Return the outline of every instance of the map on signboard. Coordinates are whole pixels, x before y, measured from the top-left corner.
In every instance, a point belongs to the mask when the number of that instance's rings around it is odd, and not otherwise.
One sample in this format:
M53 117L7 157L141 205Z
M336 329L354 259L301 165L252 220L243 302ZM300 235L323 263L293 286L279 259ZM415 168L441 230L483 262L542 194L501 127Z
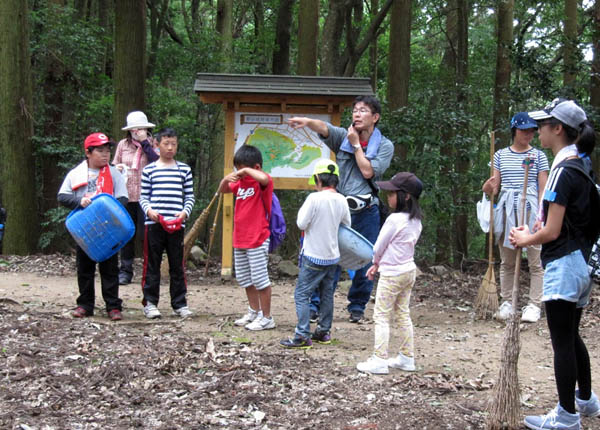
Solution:
M245 144L255 146L261 151L263 159L263 170L274 177L291 178L307 178L311 176L315 162L321 158L330 158L330 150L321 140L317 134L308 128L295 129L287 124L287 119L297 115L285 114L253 113L244 113L236 112L235 125L235 150ZM310 115L310 117L328 122L332 121L329 115Z

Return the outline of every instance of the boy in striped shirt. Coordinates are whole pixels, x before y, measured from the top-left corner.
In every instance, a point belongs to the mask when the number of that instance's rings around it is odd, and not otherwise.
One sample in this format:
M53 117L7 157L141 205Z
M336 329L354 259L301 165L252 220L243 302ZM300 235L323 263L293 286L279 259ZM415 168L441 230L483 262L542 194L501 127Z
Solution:
M186 296L187 289L184 270L183 245L185 220L190 216L194 203L192 172L188 165L175 160L178 143L177 133L172 129L168 128L161 131L158 136L160 155L158 160L146 166L142 171L140 205L146 216L144 248L144 264L142 281L144 313L148 319L160 318L161 314L157 308L160 290L160 268L163 252L166 248L169 264L171 305L176 315L184 318L192 315L187 305Z

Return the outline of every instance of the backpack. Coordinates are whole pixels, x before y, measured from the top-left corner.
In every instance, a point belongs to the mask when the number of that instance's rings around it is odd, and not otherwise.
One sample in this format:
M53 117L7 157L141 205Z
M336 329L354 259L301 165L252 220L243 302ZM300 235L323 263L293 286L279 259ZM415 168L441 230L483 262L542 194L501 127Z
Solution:
M273 253L275 249L281 245L285 237L286 231L286 224L279 200L273 192L269 222L270 240L269 249L269 253Z
M595 233L596 237L587 263L590 276L594 282L600 284L600 222L596 216L596 229ZM577 163L570 163L568 160L560 164L578 171L584 175L596 187L597 195L597 199L595 203L596 212L600 212L600 186L598 186L588 172L587 172ZM591 202L593 211L594 206L594 202Z

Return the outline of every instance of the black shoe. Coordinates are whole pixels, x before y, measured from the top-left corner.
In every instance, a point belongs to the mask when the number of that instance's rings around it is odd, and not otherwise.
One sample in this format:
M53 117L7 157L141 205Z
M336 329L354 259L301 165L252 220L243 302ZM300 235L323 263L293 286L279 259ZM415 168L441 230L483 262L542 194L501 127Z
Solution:
M363 317L363 313L355 311L351 311L350 314L349 321L352 323L357 323L361 321Z
M128 274L124 273L120 273L119 276L119 285L126 285L131 283L131 278Z
M312 347L312 342L310 338L306 338L296 335L292 338L285 339L280 341L280 345L287 348L302 349L308 349Z
M329 332L325 331L320 331L316 330L312 335L312 340L320 344L331 344L331 337Z
M313 323L318 322L319 318L319 316L318 312L311 310L310 312L310 316L309 318L311 323Z

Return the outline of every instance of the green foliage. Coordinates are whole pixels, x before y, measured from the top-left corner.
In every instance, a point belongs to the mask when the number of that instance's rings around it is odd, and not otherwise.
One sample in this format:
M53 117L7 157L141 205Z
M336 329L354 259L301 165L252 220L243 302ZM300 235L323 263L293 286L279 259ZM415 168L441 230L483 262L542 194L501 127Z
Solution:
M38 243L39 248L43 251L47 252L60 251L65 251L73 245L65 226L65 220L70 211L64 207L58 207L49 210L44 214L44 218L41 224L42 230Z

